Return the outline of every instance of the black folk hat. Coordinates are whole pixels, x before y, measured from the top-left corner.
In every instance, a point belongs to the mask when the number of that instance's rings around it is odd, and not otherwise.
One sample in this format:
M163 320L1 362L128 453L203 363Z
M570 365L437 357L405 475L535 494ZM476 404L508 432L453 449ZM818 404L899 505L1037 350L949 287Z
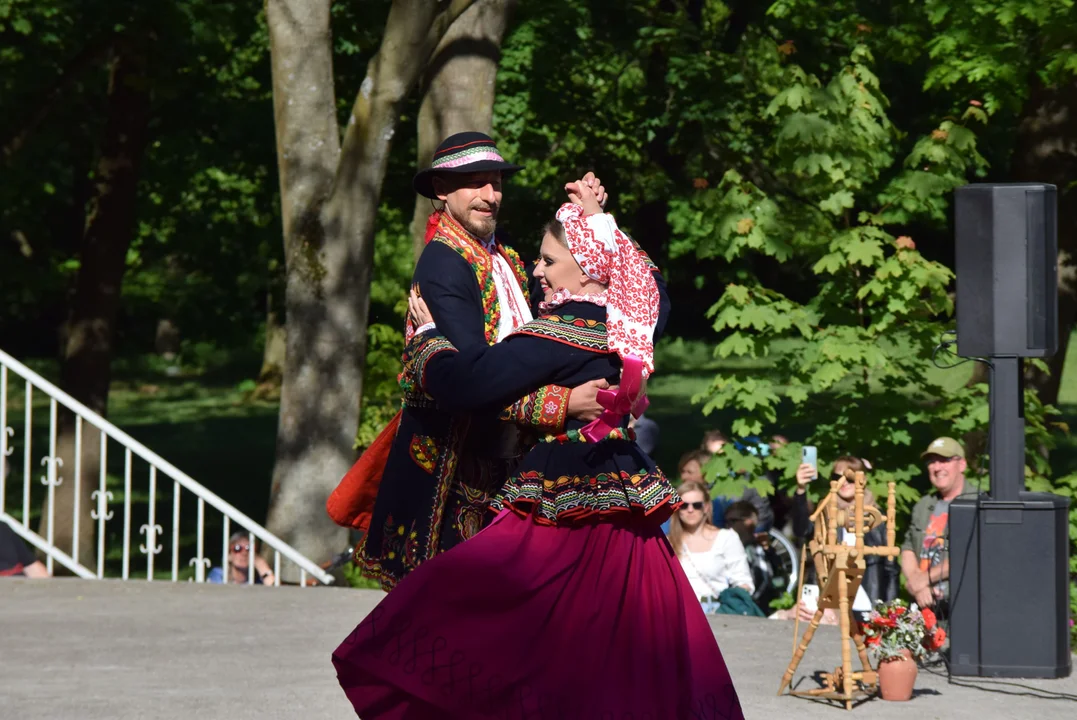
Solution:
M522 166L506 162L498 151L492 138L482 133L471 131L454 134L445 139L436 150L430 167L420 171L413 177L413 187L417 193L431 199L436 199L432 181L436 175L453 173L457 174L493 171L501 171L503 175L520 170Z

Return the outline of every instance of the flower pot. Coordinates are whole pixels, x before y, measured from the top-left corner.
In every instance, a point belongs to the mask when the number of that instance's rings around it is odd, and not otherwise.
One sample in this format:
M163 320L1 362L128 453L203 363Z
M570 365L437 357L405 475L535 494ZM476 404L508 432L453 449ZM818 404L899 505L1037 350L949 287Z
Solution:
M880 695L884 700L895 701L906 701L911 699L918 671L918 667L909 650L903 650L903 657L880 661L878 672Z

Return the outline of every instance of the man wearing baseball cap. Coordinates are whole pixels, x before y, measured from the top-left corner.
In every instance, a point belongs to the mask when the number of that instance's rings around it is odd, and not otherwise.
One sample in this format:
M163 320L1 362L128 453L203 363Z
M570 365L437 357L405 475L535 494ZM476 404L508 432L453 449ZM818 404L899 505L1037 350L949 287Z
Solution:
M921 498L914 507L910 524L902 546L901 565L907 588L920 606L946 609L949 596L948 518L951 501L965 495L977 495L978 489L965 479L966 461L964 448L957 440L944 436L933 440L921 454L930 481L935 491Z

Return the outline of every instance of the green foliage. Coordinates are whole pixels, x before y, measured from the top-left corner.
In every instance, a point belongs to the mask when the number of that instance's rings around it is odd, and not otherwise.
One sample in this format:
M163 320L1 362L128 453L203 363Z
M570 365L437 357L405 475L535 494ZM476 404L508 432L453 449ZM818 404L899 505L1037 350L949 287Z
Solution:
M908 237L895 238L886 224L940 216L936 192L950 190L984 165L975 148L975 137L967 128L948 122L917 143L901 164L896 163L899 135L889 120L869 48L859 44L840 60L828 79L788 62L781 72L767 71L764 77L781 79L761 112L770 122L759 152L767 160L769 177L754 182L735 169L727 169L717 185L670 204L671 225L680 237L674 252L723 257L732 263L757 253L809 268L816 281L815 295L799 303L747 273L730 283L708 314L722 339L713 352L720 358L764 359L775 342L793 337L804 343L800 353L780 357L766 376L721 371L704 397L704 412L735 406L740 413L731 430L738 436L757 435L779 423L814 422L813 439L831 455L853 453L869 457L880 467L872 479L879 486L890 480L900 481L903 500L915 498L905 483L917 472L910 447L914 439L940 426L937 400L945 395L941 386L925 377L927 362L953 307L947 292L953 274L943 265L926 260ZM724 454L714 462L719 478L734 470L788 469L796 447L765 460ZM721 481L715 492L732 495L734 480ZM771 60L775 66L784 62L775 48Z
M376 271L371 290L371 322L367 332L367 349L360 422L355 445L360 448L368 446L398 410L400 405L400 391L397 380L404 343L403 329L407 308L406 292L412 271L411 237L407 227L403 208L384 204L379 211L378 226L375 239L375 261Z
M784 592L782 595L770 601L769 606L770 610L775 611L788 609L794 607L795 603L792 593L788 592Z
M402 333L392 326L376 323L369 326L366 366L360 424L356 440L356 447L364 448L373 441L399 408L400 393L397 380L404 342Z
M346 581L350 587L358 589L371 589L380 590L381 586L379 581L364 576L359 567L354 562L350 562L342 567L342 573Z

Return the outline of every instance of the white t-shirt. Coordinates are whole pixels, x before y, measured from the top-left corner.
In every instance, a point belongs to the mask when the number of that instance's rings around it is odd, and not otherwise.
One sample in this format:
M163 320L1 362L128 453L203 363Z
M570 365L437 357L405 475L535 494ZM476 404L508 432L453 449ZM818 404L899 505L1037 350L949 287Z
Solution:
M697 598L716 597L727 588L733 586L744 586L754 593L754 584L744 548L739 537L735 531L728 529L719 529L717 536L708 550L701 552L690 552L686 545L682 548L681 563Z

